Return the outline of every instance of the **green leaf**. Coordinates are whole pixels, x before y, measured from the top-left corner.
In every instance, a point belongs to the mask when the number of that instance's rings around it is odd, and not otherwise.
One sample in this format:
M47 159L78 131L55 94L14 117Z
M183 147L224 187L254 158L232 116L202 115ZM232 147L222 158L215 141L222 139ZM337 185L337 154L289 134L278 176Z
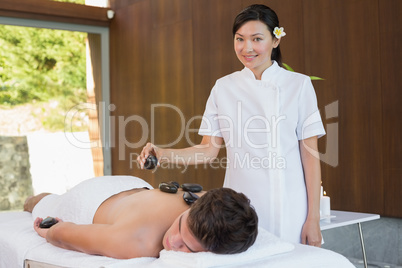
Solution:
M294 72L294 71L290 66L285 63L282 63L285 68L290 71Z
M290 66L285 63L282 63L282 64L286 69L290 71L295 72ZM311 80L325 80L325 79L315 76L309 76Z
M325 79L315 76L309 76L311 80L325 80Z

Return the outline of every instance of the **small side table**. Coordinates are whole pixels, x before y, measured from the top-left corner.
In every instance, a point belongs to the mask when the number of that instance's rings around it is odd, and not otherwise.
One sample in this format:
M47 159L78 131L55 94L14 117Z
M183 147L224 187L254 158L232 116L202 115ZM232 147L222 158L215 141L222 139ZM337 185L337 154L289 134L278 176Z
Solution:
M331 210L331 216L335 216L334 218L326 219L320 221L320 226L321 230L326 230L344 226L355 224L359 225L358 226L363 257L364 267L366 268L368 267L367 262L365 249L362 229L360 223L375 220L381 217L377 214L372 214L352 212L343 211Z

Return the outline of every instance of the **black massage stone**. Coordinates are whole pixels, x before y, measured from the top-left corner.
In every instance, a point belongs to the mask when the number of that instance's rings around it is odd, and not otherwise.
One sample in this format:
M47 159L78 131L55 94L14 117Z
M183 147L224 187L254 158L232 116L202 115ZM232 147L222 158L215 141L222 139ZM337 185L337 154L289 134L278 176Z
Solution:
M180 188L180 184L178 182L174 181L170 181L167 183L175 185L177 188Z
M46 218L40 223L39 227L44 229L49 228L59 222L54 218L50 217L48 217Z
M181 185L181 187L183 190L184 191L195 192L193 193L201 192L203 188L201 185L192 183L185 183Z
M163 182L159 184L159 189L164 192L171 193L175 193L179 190L178 189L175 185L170 183Z
M149 170L154 169L157 165L158 161L156 157L153 155L149 155L146 160L144 164L144 168Z
M191 206L199 197L195 194L192 192L186 192L183 194L183 198L186 203Z

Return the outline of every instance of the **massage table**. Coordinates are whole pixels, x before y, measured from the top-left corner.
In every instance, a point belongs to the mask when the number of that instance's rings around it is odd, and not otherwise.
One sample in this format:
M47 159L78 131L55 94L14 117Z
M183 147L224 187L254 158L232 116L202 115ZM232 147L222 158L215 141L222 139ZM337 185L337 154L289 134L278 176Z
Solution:
M280 268L287 267L310 268L314 267L321 268L355 268L346 258L339 254L328 250L299 244L294 244L283 241L266 231L261 229L254 245L245 252L231 255L220 255L208 252L191 253L177 252L162 250L159 258L151 258L151 257L120 260L102 256L89 255L84 253L59 248L48 243L33 230L33 221L31 213L18 211L14 212L0 212L0 268L16 268L20 267L31 268L53 268L68 267L99 268L120 268L131 267L135 268L184 267L261 267Z

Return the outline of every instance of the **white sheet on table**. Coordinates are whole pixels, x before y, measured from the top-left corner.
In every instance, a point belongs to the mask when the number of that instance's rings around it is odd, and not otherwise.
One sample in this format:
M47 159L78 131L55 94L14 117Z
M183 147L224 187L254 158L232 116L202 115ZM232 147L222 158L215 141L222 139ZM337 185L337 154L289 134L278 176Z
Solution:
M295 244L295 248L293 251L283 254L276 255L266 259L254 263L249 267L256 268L282 268L286 267L309 268L356 268L348 259L341 255L335 252L328 250L320 248L299 244ZM235 265L230 268L244 268L244 265Z
M31 221L28 221L31 213L0 213L0 267L22 267L25 255L32 246L35 247L45 243L41 237L32 236L30 235L31 231L29 227L32 229Z
M125 260L121 260L100 256L94 256L79 252L66 250L56 247L48 243L33 230L33 221L30 213L24 212L9 212L0 214L0 267L23 267L24 259L28 259L66 267L75 267L96 268L100 267L113 268L138 267L144 268L175 267L264 267L276 268L289 267L311 268L318 267L322 268L354 267L346 258L332 251L300 245L294 245L282 241L265 231L260 231L260 235L257 239L256 244L244 253L231 255L219 255L211 253L189 253L161 251L161 258L140 258Z

